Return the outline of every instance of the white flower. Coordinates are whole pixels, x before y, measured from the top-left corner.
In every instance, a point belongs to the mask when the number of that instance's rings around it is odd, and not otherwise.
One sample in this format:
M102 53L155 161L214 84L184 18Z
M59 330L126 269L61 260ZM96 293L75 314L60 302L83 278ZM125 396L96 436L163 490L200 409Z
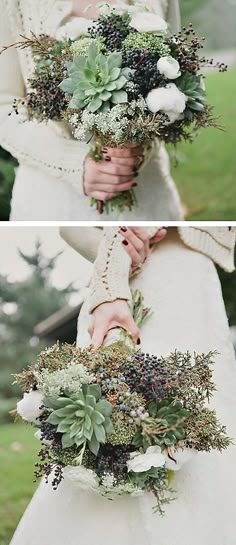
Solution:
M178 61L171 56L163 56L158 60L157 64L157 68L159 72L169 79L176 79L181 76L180 66Z
M141 454L138 452L133 453L130 455L130 459L127 463L128 471L132 471L136 473L147 471L153 467L160 467L164 466L166 461L165 457L161 452L161 448L157 446L158 447L149 447L145 453Z
M151 112L156 113L159 111L165 112L168 116L171 123L181 118L182 114L185 110L187 98L184 93L181 92L174 83L170 83L165 87L161 87L150 91L146 99L147 106Z
M25 393L22 400L17 403L17 411L20 416L25 420L31 422L37 423L37 419L41 414L43 410L39 408L43 405L43 398L42 394L38 391L33 391L33 390L28 393Z
M159 16L156 14L148 12L137 12L132 15L130 25L138 31L141 32L165 32L167 29L167 24L164 19L163 19Z
M63 469L63 475L70 480L80 488L84 490L96 490L98 487L98 482L97 477L95 472L89 469L87 469L83 466L68 466Z
M75 40L80 37L88 35L88 29L91 27L92 23L89 19L81 17L78 17L68 22L63 26L58 29L56 35L56 39L60 41L61 40L69 40L67 39Z
M166 468L173 471L178 471L195 456L196 456L197 452L195 449L184 448L183 450L182 448L176 449L172 448L171 450L169 447L168 451L166 449L163 454L165 455L166 461ZM173 460L169 459L168 453L169 451L169 454Z

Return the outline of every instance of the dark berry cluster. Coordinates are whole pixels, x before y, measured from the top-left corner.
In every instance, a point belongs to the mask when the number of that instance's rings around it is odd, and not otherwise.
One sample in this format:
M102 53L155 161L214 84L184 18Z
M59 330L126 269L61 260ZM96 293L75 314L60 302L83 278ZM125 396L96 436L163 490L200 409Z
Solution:
M175 34L166 40L166 44L170 46L172 51L173 56L177 59L180 65L181 71L196 74L199 70L201 68L202 60L199 56L199 50L203 48L203 42L205 38L200 39L195 36L195 32L191 24L186 29L185 27L177 34Z
M166 397L166 391L168 387L168 369L161 365L162 361L155 356L139 352L134 356L134 360L125 367L124 372L126 378L126 382L129 386L131 390L141 394L148 400L154 400L158 401Z
M128 67L133 70L130 80L135 84L135 88L130 92L134 94L136 89L137 95L129 98L137 98L141 94L145 98L150 91L155 88L166 85L166 81L164 77L159 73L157 69L157 65L158 55L154 52L143 49L133 48L123 51L123 66Z
M101 445L97 458L95 459L96 469L95 469L97 474L102 477L105 473L113 473L115 477L119 480L121 480L127 477L127 462L130 456L130 454L134 449L133 447L118 445L120 446L114 446L108 443L104 445Z
M122 47L123 42L130 32L131 28L129 22L124 16L113 13L106 17L102 17L98 22L95 28L88 29L92 38L96 38L99 36L103 38L105 46L109 51L120 50Z
M53 490L56 490L59 485L63 479L63 465L61 465L52 460L50 456L49 448L45 447L39 451L38 455L40 462L35 463L35 468L34 473L35 481L41 477L45 477L46 484L48 482L50 477L52 476L52 484Z
M36 78L30 81L31 86L33 91L27 94L27 105L30 112L30 110L41 120L46 119L61 119L62 115L68 104L68 99L66 98L64 93L60 90L59 85L62 79L57 79L54 75L48 76L44 79Z

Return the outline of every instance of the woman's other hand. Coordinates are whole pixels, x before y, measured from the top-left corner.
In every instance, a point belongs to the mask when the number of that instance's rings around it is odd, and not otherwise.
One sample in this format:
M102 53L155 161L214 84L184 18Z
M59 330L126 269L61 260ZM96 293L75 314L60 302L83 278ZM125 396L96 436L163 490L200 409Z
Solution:
M123 238L122 244L124 245L125 250L131 258L131 273L143 264L147 258L150 252L151 245L155 243L161 242L165 237L167 233L166 228L161 228L157 229L155 236L151 238L146 229L142 229L141 227L121 227L119 231Z
M98 200L105 201L117 196L120 192L129 190L137 185L136 179L138 174L138 170L143 160L143 150L142 146L127 145L123 147L109 148L103 148L103 159L97 162L88 157L85 161L84 172L84 193Z
M112 328L121 327L130 333L135 344L140 344L140 332L134 321L127 301L118 299L113 302L109 302L101 304L93 311L90 324L89 331L91 338L91 342L94 348L97 349L102 345L107 334Z

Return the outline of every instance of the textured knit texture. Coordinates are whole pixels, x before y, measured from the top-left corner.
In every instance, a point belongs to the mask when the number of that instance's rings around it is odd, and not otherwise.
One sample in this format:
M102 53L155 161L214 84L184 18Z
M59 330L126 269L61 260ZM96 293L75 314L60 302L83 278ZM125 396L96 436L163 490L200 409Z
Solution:
M110 501L78 488L75 483L65 479L56 492L43 481L28 508L10 545L200 545L235 545L235 506L234 497L236 486L235 457L236 451L235 445L223 452L200 453L177 473L172 484L178 498L166 508L166 514L163 518L152 512L152 497L148 495L139 498L123 497ZM141 330L141 349L158 356L167 354L176 349L200 353L215 349L219 352L213 370L217 389L212 404L231 437L236 438L235 402L236 376L235 358L232 345L219 282L215 268L210 258L186 247L176 234L169 233L166 240L156 247L139 276L132 280L132 286L141 290L147 306L151 306L153 313ZM84 346L91 343L87 330L89 318L88 309L83 306L78 325L78 344Z
M129 283L130 259L122 244L122 237L119 233L117 227L109 227L105 228L103 234L101 229L94 228L93 232L90 227L65 227L61 229L61 234L67 242L86 258L91 261L95 261L93 273L91 281L91 291L89 304L90 312L100 304L104 302L109 302L119 298L129 300L130 296ZM177 230L182 243L190 248L207 256L226 271L231 272L234 270L234 252L236 237L236 227L223 227L178 227ZM148 230L151 238L154 235L157 229L156 227L149 227ZM87 234L89 238L89 244L86 246ZM161 245L163 243L158 243L157 246Z
M109 227L104 230L104 235L101 242L95 263L91 282L90 311L94 310L94 308L104 302L110 302L116 299L124 299L129 300L131 296L129 285L129 275L131 263L131 259L125 250L122 244L123 237L116 228ZM151 238L156 233L156 228L145 228Z
M94 220L103 219L89 205L89 199L83 193L83 165L89 148L87 144L73 140L66 126L61 123L51 122L43 124L26 120L22 122L21 116L10 115L14 98L24 98L27 79L31 76L34 66L32 55L30 49L20 50L12 48L0 55L0 145L12 153L20 162L20 167L17 173L13 193L11 220L25 221ZM153 145L152 152L146 158L145 164L139 177L136 191L139 207L123 213L116 211L105 218L120 221L127 219L134 220L182 220L182 215L179 196L170 174L169 160L163 144ZM18 41L21 34L29 37L31 30L36 34L43 33L55 36L58 28L65 23L72 10L72 2L59 0L3 0L3 7L0 22L0 47ZM174 27L178 24L178 2L174 0L151 0L146 2L152 10L167 18Z

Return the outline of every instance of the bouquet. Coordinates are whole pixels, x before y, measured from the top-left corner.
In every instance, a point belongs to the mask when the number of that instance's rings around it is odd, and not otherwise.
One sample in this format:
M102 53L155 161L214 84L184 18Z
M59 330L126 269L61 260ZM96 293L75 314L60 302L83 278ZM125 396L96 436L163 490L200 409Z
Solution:
M191 140L200 127L217 126L212 116L212 108L207 103L201 69L212 63L200 55L202 41L197 38L191 25L178 34L170 35L165 21L158 16L139 7L131 6L112 8L107 4L100 6L100 16L95 22L82 18L67 24L58 34L56 39L44 35L25 37L16 45L21 48L32 47L35 61L35 70L28 84L28 91L24 101L28 114L28 118L40 121L57 120L64 121L68 124L75 139L91 142L90 157L99 162L103 157L103 147L123 146L128 143L142 145L147 152L157 138L167 143L177 144L181 140ZM96 206L99 212L109 212L117 208L121 210L127 207L131 209L137 203L133 189L122 193L106 202L97 201L93 199L91 204ZM221 72L227 68L222 62L218 66ZM20 104L16 100L14 107L17 112Z
M218 420L216 413L206 405L216 389L212 377L213 352L206 354L195 354L175 352L164 358L144 353L123 341L127 335L123 333L124 337L117 341L96 351L91 348L82 349L66 344L61 346L57 344L41 353L36 364L31 366L16 376L16 381L24 393L24 397L17 405L17 414L38 427L37 436L42 444L35 470L36 477L45 476L56 490L63 478L70 479L78 487L111 499L123 494L140 495L146 492L152 493L156 499L155 510L163 515L165 504L174 499L171 484L174 475L189 459L203 451L209 452L213 449L221 451L230 445L231 440ZM136 301L133 308L140 321L148 317L147 309L141 308L142 298L136 291Z

